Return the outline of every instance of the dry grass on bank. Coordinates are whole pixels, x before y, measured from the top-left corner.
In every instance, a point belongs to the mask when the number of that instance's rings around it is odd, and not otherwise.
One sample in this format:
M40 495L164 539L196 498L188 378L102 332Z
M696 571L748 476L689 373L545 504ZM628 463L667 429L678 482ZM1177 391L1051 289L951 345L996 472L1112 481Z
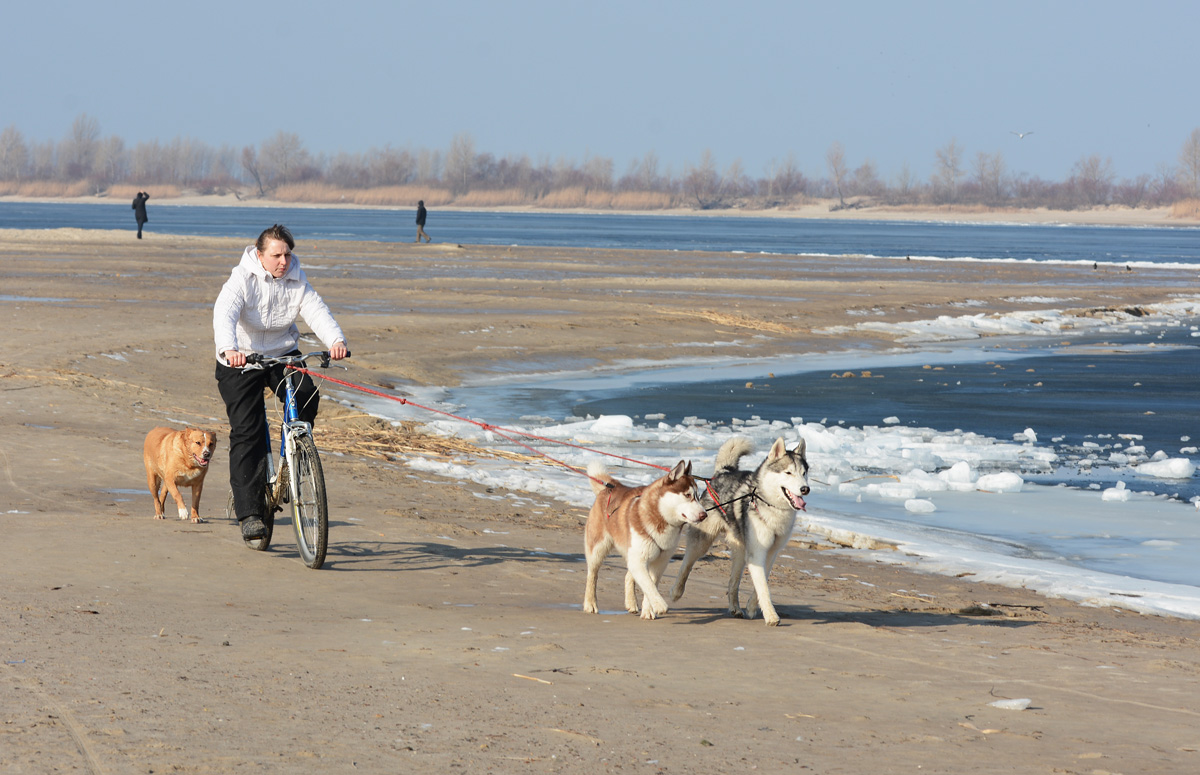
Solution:
M1190 220L1200 220L1200 199L1193 198L1180 201L1173 204L1170 209L1169 217L1173 219Z
M278 201L311 204L350 204L370 206L414 207L421 199L429 206L444 206L452 202L453 198L448 190L415 185L378 187L366 189L348 189L322 183L284 184L271 192L270 198Z
M553 191L540 198L535 194L519 188L495 189L478 189L456 196L446 189L414 185L353 189L346 189L322 183L285 184L272 191L271 198L278 201L311 204L352 204L356 205L410 207L421 199L430 207L537 207L549 209L579 209L648 211L668 209L678 205L671 195L659 192L611 192L575 187Z
M34 198L62 198L87 196L93 193L91 185L86 181L79 181L71 183L48 181L28 181L24 182L10 181L0 181L0 196L16 196Z
M703 319L719 325L725 325L733 327L784 334L796 333L796 329L785 324L772 322L746 316L708 310L661 310L662 314L684 317L693 317Z
M122 200L128 199L132 202L133 198L141 191L147 191L151 196L151 201L158 199L176 198L182 196L184 192L176 185L137 186L125 184L118 184L108 189L106 196L111 199Z
M404 422L397 427L386 421L367 415L335 415L317 426L314 433L320 449L332 452L389 461L394 461L403 456L415 455L459 462L469 462L469 457L487 457L526 462L545 462L533 456L493 449L485 449L465 440L421 434L415 422Z
M537 197L520 189L510 188L503 189L474 190L454 198L452 204L459 207L522 207L536 205Z

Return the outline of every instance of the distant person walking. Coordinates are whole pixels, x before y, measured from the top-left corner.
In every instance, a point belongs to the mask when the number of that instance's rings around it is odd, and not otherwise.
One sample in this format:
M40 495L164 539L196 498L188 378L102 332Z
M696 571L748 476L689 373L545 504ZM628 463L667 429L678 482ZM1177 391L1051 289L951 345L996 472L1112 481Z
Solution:
M425 233L424 228L427 216L427 211L422 200L418 202L418 207L416 216L417 232L416 242L420 244L422 237L427 242L431 242L431 238Z
M135 216L138 228L137 233L137 238L142 239L143 226L148 220L146 209L146 202L150 197L147 192L138 192L132 203L132 208L135 212Z

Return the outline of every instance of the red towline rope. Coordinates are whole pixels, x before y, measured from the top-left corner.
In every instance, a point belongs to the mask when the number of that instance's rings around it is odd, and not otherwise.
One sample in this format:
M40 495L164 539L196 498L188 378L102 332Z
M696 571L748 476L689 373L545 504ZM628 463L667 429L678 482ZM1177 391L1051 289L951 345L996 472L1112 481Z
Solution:
M410 405L421 409L465 422L495 433L515 444L525 448L533 453L567 469L591 478L587 473L567 463L552 457L538 449L508 435L513 434L548 443L574 448L665 471L671 469L636 459L602 451L563 441L540 436L513 429L503 428L419 404L406 398L394 396L374 389L325 375L314 373L307 369L289 365L288 368L315 378L333 382L340 385L405 405Z

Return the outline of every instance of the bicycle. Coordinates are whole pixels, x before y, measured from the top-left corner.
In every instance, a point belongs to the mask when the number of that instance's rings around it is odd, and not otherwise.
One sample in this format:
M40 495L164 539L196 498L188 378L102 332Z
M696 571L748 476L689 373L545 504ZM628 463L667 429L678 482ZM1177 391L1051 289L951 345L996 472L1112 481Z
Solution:
M302 561L311 569L320 569L325 559L328 541L328 509L326 489L319 455L312 433L312 425L299 419L299 411L296 405L293 369L287 368L282 385L283 415L280 425L280 439L278 465L268 452L267 459L267 483L264 494L263 522L266 530L262 538L244 539L248 547L257 551L267 551L272 538L275 514L283 510L283 504L290 504L293 524L298 548ZM320 368L329 368L331 359L328 351L315 351L303 355L270 357L254 353L247 355L247 369L276 364L292 367L305 367L309 357L320 356ZM232 490L228 499L226 517L236 522ZM267 448L271 449L271 429L266 422Z

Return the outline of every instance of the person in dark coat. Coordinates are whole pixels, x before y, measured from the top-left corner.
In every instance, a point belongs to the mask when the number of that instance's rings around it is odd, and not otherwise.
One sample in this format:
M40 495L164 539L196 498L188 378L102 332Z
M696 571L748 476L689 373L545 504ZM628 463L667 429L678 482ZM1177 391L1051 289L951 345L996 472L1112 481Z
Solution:
M427 216L427 211L422 200L418 202L418 207L416 216L417 232L417 236L415 241L419 243L423 237L427 242L431 242L431 238L425 233L424 228Z
M146 202L149 198L148 192L138 192L132 203L132 208L135 212L135 217L138 225L137 238L142 239L143 226L148 220L146 209Z

